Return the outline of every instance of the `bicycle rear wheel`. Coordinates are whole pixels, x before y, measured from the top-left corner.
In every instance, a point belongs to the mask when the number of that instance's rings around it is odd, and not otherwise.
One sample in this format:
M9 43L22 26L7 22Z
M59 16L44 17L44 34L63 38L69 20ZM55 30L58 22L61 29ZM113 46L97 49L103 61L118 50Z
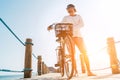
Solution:
M74 56L75 52L75 48L74 43L71 36L67 36L65 39L65 44L64 48L65 56L65 68L66 74L68 78L69 79L73 77L74 73L75 65L75 61L74 63L75 59Z

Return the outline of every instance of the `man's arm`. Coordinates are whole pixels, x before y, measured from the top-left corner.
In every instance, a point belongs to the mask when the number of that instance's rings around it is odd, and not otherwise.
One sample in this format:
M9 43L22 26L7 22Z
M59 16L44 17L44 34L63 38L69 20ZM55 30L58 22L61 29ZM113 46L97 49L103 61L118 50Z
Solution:
M84 27L84 23L82 18L83 17L79 16L79 23L80 27Z

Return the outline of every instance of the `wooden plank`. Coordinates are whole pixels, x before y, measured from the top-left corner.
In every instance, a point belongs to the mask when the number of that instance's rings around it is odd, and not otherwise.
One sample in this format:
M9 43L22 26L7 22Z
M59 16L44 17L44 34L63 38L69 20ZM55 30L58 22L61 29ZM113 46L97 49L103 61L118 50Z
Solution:
M114 74L106 73L100 73L98 72L97 76L94 76L88 77L87 74L79 74L79 75L74 77L71 79L70 80L120 80L120 74L112 75ZM61 77L59 73L50 73L48 74L47 74L39 76L35 76L30 79L31 78L23 79L19 79L22 80L68 80L66 77Z

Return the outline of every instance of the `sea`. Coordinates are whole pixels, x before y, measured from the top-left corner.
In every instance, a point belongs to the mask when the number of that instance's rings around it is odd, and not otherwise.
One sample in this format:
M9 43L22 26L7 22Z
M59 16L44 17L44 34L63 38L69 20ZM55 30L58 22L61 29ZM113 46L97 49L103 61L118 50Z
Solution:
M10 73L0 72L0 80L18 80L23 79L24 75L23 73ZM37 73L32 73L32 76L35 76L36 74Z
M18 80L24 77L22 76L24 75L0 75L0 80Z

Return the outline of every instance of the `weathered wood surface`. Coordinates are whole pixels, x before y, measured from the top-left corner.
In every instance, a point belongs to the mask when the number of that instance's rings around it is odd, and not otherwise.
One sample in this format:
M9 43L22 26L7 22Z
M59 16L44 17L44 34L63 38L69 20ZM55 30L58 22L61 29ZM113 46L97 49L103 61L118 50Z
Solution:
M97 74L97 76L93 76L89 77L85 74L79 74L79 76L74 77L71 79L70 80L120 80L120 74L114 74L116 75L103 73L102 74L100 73L101 74ZM46 74L41 76L35 76L30 79L31 78L21 79L22 80L68 80L66 77L61 77L59 73L48 73L50 74Z
M32 70L30 70L32 67L32 39L26 39L26 43L25 56L25 60L24 67L25 69L24 74L24 78L31 78L32 74Z

